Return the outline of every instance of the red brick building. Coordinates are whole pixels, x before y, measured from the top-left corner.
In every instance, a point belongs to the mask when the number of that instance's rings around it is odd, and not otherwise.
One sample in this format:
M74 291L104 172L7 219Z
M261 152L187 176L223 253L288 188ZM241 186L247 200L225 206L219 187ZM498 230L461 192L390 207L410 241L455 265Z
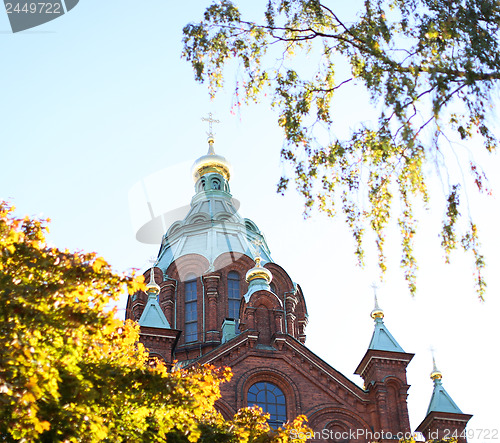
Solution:
M224 158L214 153L213 139L209 137L209 152L192 165L196 191L187 216L171 225L164 236L156 264L144 274L148 285L147 293L139 292L130 296L127 305L127 317L138 321L141 327L141 340L152 355L170 363L174 360L185 366L208 363L219 366L230 366L234 374L231 381L222 385L222 397L216 405L225 418L231 417L239 408L256 404L271 414L271 425L276 426L301 414L308 416L309 425L315 432L314 441L348 442L353 441L394 441L413 432L408 418L406 368L414 355L403 350L384 324L382 311L377 304L371 314L375 323L372 341L356 370L365 382L361 388L307 348L305 331L308 319L305 298L300 287L272 258L264 236L253 222L240 216L229 189L230 165ZM463 414L443 388L439 371L434 370L432 376L435 386L428 412L417 430L429 438L441 438L453 433L460 436L471 416Z

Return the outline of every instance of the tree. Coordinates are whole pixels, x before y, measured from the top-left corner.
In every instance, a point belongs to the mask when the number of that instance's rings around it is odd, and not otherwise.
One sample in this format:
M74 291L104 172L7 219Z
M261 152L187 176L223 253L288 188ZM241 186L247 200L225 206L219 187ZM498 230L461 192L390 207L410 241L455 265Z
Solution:
M116 275L105 261L94 254L72 253L47 246L45 240L46 222L28 218L20 219L13 216L11 206L0 202L0 369L0 441L76 442L121 441L164 442L177 441L247 442L304 441L292 437L307 430L301 417L277 430L270 429L260 409L254 408L241 409L231 421L224 421L214 407L214 402L220 397L219 384L231 377L228 368L199 367L188 370L170 370L160 362L148 365L148 353L139 342L138 326L115 318L115 309L105 309L124 290L137 290L143 288L142 276L138 278Z
M363 236L368 225L375 233L381 272L385 272L384 237L391 216L396 217L400 229L402 253L401 263L411 294L415 293L417 264L413 251L414 236L417 228L414 213L415 202L429 203L425 166L445 162L436 169L451 169L445 153L450 139L456 138L464 142L481 142L487 152L494 152L497 143L491 118L491 95L500 77L499 33L500 3L490 0L365 0L354 22L346 23L337 8L319 0L268 0L261 22L244 19L241 8L229 0L221 0L206 9L203 20L184 27L184 57L192 64L197 81L207 81L211 95L224 84L224 70L231 60L239 62L238 79L235 88L238 103L263 100L264 95L269 95L272 107L278 110L278 124L284 130L285 140L280 156L292 166L292 173L279 179L278 192L285 192L292 176L305 201L306 213L314 206L330 215L343 214L355 238L359 263L363 264ZM480 250L476 225L471 215L461 215L460 201L471 182L479 191L489 193L486 176L478 164L472 159L467 166L470 174L450 174L441 233L441 244L448 262L451 251L460 247L473 254L477 294L482 301L486 286L483 275L484 260ZM371 124L360 124L347 140L335 139L335 123L332 118L332 98L351 81L369 92L379 119ZM337 78L337 64L349 63L350 74ZM324 141L318 129L326 128L332 141ZM452 155L457 151L457 144L451 145Z

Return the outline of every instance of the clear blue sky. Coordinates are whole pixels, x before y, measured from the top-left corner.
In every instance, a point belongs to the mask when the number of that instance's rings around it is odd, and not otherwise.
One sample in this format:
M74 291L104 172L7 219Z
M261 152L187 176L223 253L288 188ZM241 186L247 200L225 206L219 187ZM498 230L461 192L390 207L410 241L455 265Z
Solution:
M194 1L183 7L159 0L146 2L81 0L80 4L62 18L22 33L12 34L5 14L0 11L0 51L2 55L0 117L0 198L12 201L19 215L41 215L52 218L50 240L57 247L99 252L119 271L146 266L158 247L141 245L135 239L135 230L147 217L137 183L161 183L149 194L155 210L161 212L188 203L193 191L189 165L206 151L206 125L199 119L212 110L222 122L217 126L216 151L233 162L234 174L231 183L233 195L241 201L241 214L254 220L265 234L273 257L304 290L310 316L307 345L337 369L360 384L353 372L365 352L374 327L369 315L373 305L371 285L377 274L374 250L369 248L366 269L356 268L351 237L344 225L316 214L306 221L302 217L302 200L291 190L284 198L275 194L276 184L283 170L279 157L283 137L275 125L276 117L265 104L230 113L232 100L229 91L210 103L205 87L195 83L190 67L180 59L182 26L199 18L208 2ZM498 158L485 159L495 197L488 199L472 195L469 204L476 213L489 266L487 302L480 305L474 293L470 260L457 254L449 266L444 266L437 236L442 210L419 211L421 232L416 243L420 262L419 291L415 299L410 298L399 269L398 236L387 236L390 270L379 292L380 303L386 312L386 325L405 350L417 354L408 369L410 422L414 429L424 418L432 390L430 346L434 346L444 385L462 411L474 415L469 428L500 428L497 400L500 394L497 382L500 302L500 246L497 223L500 214ZM367 97L354 85L337 104L336 113L345 131L356 126ZM440 203L440 180L433 180L433 204Z

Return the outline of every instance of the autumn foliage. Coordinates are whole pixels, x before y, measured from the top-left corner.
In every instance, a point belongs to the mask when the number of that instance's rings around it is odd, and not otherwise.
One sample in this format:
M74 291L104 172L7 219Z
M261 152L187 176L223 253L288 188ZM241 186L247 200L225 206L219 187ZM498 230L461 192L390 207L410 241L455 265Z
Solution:
M464 204L468 192L491 194L482 161L475 154L495 152L499 143L494 108L500 78L499 35L500 3L486 0L455 1L451 0L368 0L361 2L327 2L319 0L270 0L262 4L221 0L208 5L201 20L185 25L183 57L192 65L196 81L206 82L211 96L226 84L232 84L235 106L256 102L272 107L284 136L281 157L285 165L277 190L283 194L292 183L304 198L306 214L314 207L330 216L341 216L354 236L357 261L362 265L365 259L366 233L371 231L375 236L380 271L382 276L387 266L385 239L391 232L391 222L397 221L401 245L401 265L411 293L415 295L418 266L414 248L418 225L417 212L429 207L433 194L441 200L431 202L445 214L441 224L441 244L448 262L450 252L461 249L471 255L477 294L481 300L485 294L484 262L474 215ZM344 105L337 98L356 102L357 111L345 136ZM447 202L434 186L430 186L437 177Z
M104 259L92 254L64 251L48 246L45 240L46 221L14 217L8 204L0 203L0 411L0 441L78 442L121 441L145 442L186 441L243 442L300 441L290 437L304 430L302 417L276 431L269 428L265 417L258 408L249 408L239 411L232 421L225 421L213 406L220 395L219 384L231 377L230 370L207 367L170 371L161 363L148 365L148 353L138 341L139 327L131 322L124 322L116 318L114 309L107 308L124 290L135 291L143 286L141 279L114 273Z

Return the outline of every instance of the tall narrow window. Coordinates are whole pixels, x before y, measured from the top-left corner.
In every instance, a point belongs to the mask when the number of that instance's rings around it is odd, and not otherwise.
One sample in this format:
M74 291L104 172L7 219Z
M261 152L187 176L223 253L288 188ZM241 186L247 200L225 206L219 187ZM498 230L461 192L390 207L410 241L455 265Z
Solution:
M236 320L239 318L240 302L241 295L240 294L240 282L238 273L234 271L228 272L228 317Z
M262 408L264 412L270 413L269 425L275 429L282 425L286 420L286 406L285 397L282 391L274 384L267 382L258 382L251 386L247 395L247 400L248 406L256 405Z
M197 326L197 285L196 278L194 277L185 282L185 343L197 341L198 330Z

